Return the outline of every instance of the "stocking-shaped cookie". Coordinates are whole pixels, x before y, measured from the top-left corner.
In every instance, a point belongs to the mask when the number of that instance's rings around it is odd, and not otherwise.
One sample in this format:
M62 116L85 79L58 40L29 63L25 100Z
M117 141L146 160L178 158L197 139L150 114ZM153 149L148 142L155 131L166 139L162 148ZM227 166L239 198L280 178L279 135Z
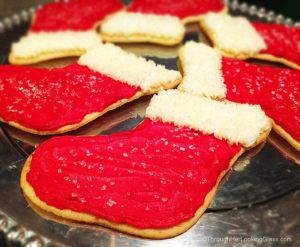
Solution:
M35 152L27 160L21 175L21 185L25 195L33 204L49 212L65 218L78 221L98 224L131 234L151 238L163 238L175 236L187 230L199 219L214 197L219 182L245 149L264 141L270 130L271 123L259 106L255 106L224 102L220 102L175 90L167 90L160 93L152 99L146 113L146 119L135 129L107 136L85 137L66 136L53 138L39 145Z
M98 24L107 16L124 8L124 5L118 0L71 0L66 2L47 3L38 9L33 19L31 27L28 34L21 38L18 42L13 44L9 59L10 63L15 64L30 64L56 58L72 56L80 56L88 50L101 44L101 39L95 30Z
M112 42L124 43L133 42L144 42L155 43L163 45L175 45L181 42L183 38L185 30L184 26L180 20L180 19L174 16L166 15L160 15L137 13L124 12L120 12L106 19L103 23L101 27L101 36L105 41Z
M177 16L179 18L185 23L198 21L201 16L209 12L226 12L227 9L222 0L134 0L129 6L128 10L131 12L137 12L150 14L167 15Z
M180 51L180 63L182 67L184 75L183 82L180 86L180 89L188 92L221 99L225 98L232 101L242 103L259 104L266 113L273 121L274 130L298 150L300 150L300 71L296 70L270 67L252 64L228 58L222 58L221 54L216 50L205 45L192 42L188 42Z
M13 66L0 66L0 120L28 132L39 134L52 134L61 133L78 128L107 112L144 95L155 93L161 89L171 88L177 85L181 80L181 76L179 72L172 70L168 70L163 66L126 52L114 45L108 44L90 51L81 57L78 63L63 68L47 69Z
M212 42L215 47L222 51L225 56L241 59L245 59L250 57L283 63L290 67L300 69L300 28L287 26L286 25L254 22L249 21L244 17L233 17L229 15L211 13L202 17L200 23L202 27Z

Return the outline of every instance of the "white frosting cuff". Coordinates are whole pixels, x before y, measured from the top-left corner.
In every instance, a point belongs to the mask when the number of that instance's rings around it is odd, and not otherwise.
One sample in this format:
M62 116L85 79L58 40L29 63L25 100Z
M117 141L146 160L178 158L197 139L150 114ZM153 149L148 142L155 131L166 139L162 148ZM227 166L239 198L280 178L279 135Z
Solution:
M186 126L199 131L205 134L213 134L216 138L228 140L231 143L239 143L246 147L252 146L260 137L262 133L269 130L271 126L271 123L265 114L258 105L239 104L230 102L222 102L176 90L169 90L167 91L163 91L153 97L146 112L146 116L154 120L158 119L164 122L171 122L178 126Z
M163 65L156 65L154 62L125 51L119 47L111 44L105 44L84 54L79 60L79 64L87 66L92 70L97 71L112 78L126 83L132 86L136 86L141 87L142 90L147 91L153 89L168 88L169 83L171 86L176 81L181 80L181 76L178 71L166 69Z
M209 13L201 18L201 24L207 32L207 34L212 41L215 47L231 55L236 56L246 55L250 56L258 53L267 47L263 39L251 24L245 17L234 17L229 15L223 14Z
M224 84L224 80L221 69L222 65L222 58L220 53L215 49L213 49L203 44L192 42L188 42L181 48L179 56L184 75L183 80L179 87L181 90L192 93L208 97L217 98L224 98L226 94L226 85Z
M101 26L101 32L106 35L117 36L126 36L130 37L131 35L148 36L157 38L178 40L180 41L183 37L185 30L184 26L180 20L180 19L174 16L166 15L159 15L136 13L120 12L107 19Z
M24 58L37 56L44 53L52 53L66 51L81 50L84 52L88 50L98 46L102 43L100 35L93 31L62 31L58 32L40 32L36 33L32 32L25 36L21 38L18 42L13 44L12 49L12 53L14 57L19 57Z

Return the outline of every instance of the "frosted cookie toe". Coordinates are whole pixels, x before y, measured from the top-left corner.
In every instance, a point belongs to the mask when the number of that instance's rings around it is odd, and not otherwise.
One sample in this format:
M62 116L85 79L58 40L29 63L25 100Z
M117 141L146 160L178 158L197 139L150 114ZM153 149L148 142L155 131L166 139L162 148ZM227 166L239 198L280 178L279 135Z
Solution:
M170 15L175 16L181 19L183 23L187 23L199 21L200 17L205 14L209 12L217 12L215 13L223 12L227 12L227 8L221 0L135 0L131 2L128 8L128 11L142 13L147 14L166 15Z
M300 27L295 27L287 26L279 24L266 23L252 22L252 24L256 30L264 40L267 47L258 54L257 53L254 57L259 59L271 61L278 62L282 63L292 68L296 69L300 69Z
M80 127L109 111L144 95L152 94L160 90L174 87L182 80L179 72L167 69L163 66L157 65L153 62L126 52L114 45L107 44L90 51L81 57L78 63L63 68L49 69L34 68L17 66L0 66L0 120L25 131L41 135L63 133Z
M200 217L212 201L219 183L222 178L246 148L238 142L244 143L247 147L255 145L265 139L270 129L271 124L263 112L256 106L219 102L175 90L162 91L152 99L146 113L146 119L135 129L106 136L86 137L75 137L69 136L53 138L41 144L27 161L22 171L21 186L27 198L34 204L42 209L68 219L97 224L141 237L160 239L175 236L188 230ZM217 122L219 121L228 126L233 123L230 128L225 128ZM244 130L237 126L245 126ZM245 130L250 127L251 132Z
M179 88L180 90L209 97L221 99L227 99L231 101L242 103L259 104L266 113L273 121L274 130L280 134L285 139L296 149L300 150L300 88L300 71L295 70L256 65L228 58L222 58L219 51L203 44L190 42L181 48L179 55L179 59L184 72L183 81Z
M9 59L9 63L18 65L38 63L39 62L57 58L75 56L79 56L83 54L87 51L101 44L101 40L100 35L95 31L96 27L106 16L121 10L125 7L119 0L112 0L108 1L102 0L74 0L67 2L45 3L36 13L34 17L28 34L24 36L17 42L13 43Z
M101 35L104 40L110 42L124 43L133 42L144 42L155 43L163 45L175 45L181 42L183 38L185 30L184 25L180 21L180 19L174 16L164 15L158 15L137 13L121 12L116 14L105 20L101 27Z

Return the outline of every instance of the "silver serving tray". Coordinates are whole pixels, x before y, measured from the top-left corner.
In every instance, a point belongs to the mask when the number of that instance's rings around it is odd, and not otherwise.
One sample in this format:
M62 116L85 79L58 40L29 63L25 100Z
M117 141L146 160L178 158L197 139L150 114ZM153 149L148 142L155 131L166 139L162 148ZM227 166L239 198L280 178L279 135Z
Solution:
M267 142L254 149L249 151L238 160L233 169L223 180L215 199L196 225L180 236L165 240L147 240L120 233L100 226L76 223L53 216L35 207L30 207L24 198L20 189L19 182L20 173L25 160L34 150L37 145L49 137L43 137L26 133L1 123L0 134L0 231L10 244L20 246L59 246L63 245L78 246L215 246L223 245L228 246L240 245L245 246L255 246L261 244L265 246L272 246L280 244L285 244L289 246L299 246L300 242L300 175L300 154L273 132ZM83 127L70 133L76 135L107 135L111 133L133 128L143 119L145 111L151 97L144 97L111 112ZM34 8L0 22L0 34L1 52L0 63L7 63L7 56L11 42L18 39L28 28L30 17ZM129 44L121 47L137 54L150 58L170 68L177 68L177 53L178 47L163 47L155 45ZM299 26L290 19L266 10L240 3L231 0L228 4L233 14L242 14L253 19L282 23ZM192 40L207 42L206 37L200 32L197 24L188 25L185 41ZM43 67L53 67L62 66L75 60L73 59L61 59L37 65Z

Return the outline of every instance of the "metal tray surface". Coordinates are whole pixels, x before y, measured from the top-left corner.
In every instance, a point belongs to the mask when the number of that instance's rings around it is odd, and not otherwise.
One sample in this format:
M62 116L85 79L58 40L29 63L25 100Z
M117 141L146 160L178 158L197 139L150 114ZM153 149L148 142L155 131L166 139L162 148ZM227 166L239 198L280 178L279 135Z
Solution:
M227 246L239 245L246 246L273 246L277 245L300 246L300 165L300 154L273 132L267 142L246 153L238 160L233 168L222 181L217 194L209 208L196 225L185 233L175 238L164 240L149 240L134 237L98 226L72 222L54 216L34 207L30 207L24 198L20 189L19 182L20 173L25 160L34 150L38 144L49 138L26 133L4 124L0 124L0 229L11 244L31 246L58 246L62 245L79 246L217 246L221 244ZM76 135L104 135L133 128L143 120L146 108L151 97L147 96L123 106L113 111L77 130L70 133ZM170 47L164 48L156 45L134 44L121 45L125 49L154 60L158 63L163 64L168 68L177 69L177 55L178 47ZM10 25L6 25L6 31L0 37L0 63L5 65L11 43L27 31L31 10L26 14L20 15L18 23L12 19ZM230 1L229 6L233 14L242 14L253 19L298 25L288 18L245 4L240 4L236 1ZM198 25L193 24L188 26L184 41L191 40L207 42L206 37L200 31ZM51 61L36 65L43 67L55 67L62 66L76 60L71 58Z

